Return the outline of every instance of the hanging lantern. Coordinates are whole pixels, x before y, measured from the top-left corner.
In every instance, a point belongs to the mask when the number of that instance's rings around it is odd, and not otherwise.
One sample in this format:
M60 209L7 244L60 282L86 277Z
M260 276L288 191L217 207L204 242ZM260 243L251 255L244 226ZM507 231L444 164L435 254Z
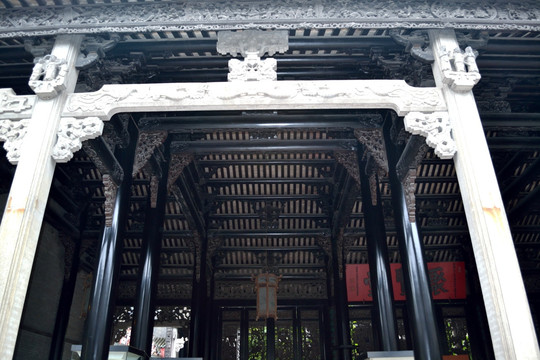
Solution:
M277 319L277 296L278 284L281 277L270 273L264 273L258 275L254 278L257 296L257 309L256 320L271 318Z

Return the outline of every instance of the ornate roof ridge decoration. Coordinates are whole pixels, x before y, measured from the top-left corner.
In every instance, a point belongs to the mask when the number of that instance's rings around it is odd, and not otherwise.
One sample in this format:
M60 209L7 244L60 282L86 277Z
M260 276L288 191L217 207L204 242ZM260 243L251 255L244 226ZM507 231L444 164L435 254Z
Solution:
M348 28L444 28L490 30L517 30L540 31L540 4L535 0L524 0L519 2L476 0L447 1L415 0L373 0L361 2L350 0L321 0L309 3L301 0L277 0L272 2L254 1L223 1L217 2L208 0L194 1L185 1L55 6L34 6L22 8L2 9L0 16L0 38L48 35L71 33L137 32L158 31L264 29Z

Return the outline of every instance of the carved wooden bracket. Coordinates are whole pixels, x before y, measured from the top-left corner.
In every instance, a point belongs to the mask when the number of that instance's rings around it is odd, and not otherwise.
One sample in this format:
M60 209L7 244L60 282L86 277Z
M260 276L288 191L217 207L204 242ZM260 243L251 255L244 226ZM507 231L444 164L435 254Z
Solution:
M355 150L334 150L334 156L337 162L341 164L346 169L348 174L354 179L358 187L360 186L360 175L357 155Z
M152 208L156 208L157 204L157 200L159 185L159 177L157 176L151 176L150 183L150 207Z
M409 167L404 174L398 172L398 177L402 179L402 183L404 191L405 199L407 207L407 210L410 222L416 222L416 201L415 194L416 186L417 168L420 163L424 157L428 150L428 146L424 143L418 150L414 159L409 165Z
M57 162L62 163L68 162L73 156L74 152L80 150L82 146L82 141L95 138L102 134L104 125L103 121L96 117L89 117L81 119L69 118L62 118L60 122L57 141L53 149L52 156Z
M355 129L354 134L357 139L367 150L370 157L374 160L378 167L384 171L384 173L388 173L388 164L386 156L385 146L384 142L382 129L378 128L373 129Z
M28 124L31 119L25 119L17 121L5 120L0 120L0 141L4 141L4 148L7 153L7 157L10 163L15 165L18 163L20 156L20 152L27 130Z
M133 168L132 176L135 176L146 164L155 151L159 146L163 145L168 135L166 131L154 131L152 132L141 132L138 139L135 160Z
M177 153L173 154L172 155L169 168L169 173L167 185L168 190L170 191L173 185L181 174L185 167L193 161L194 157L192 153L185 152L181 153Z
M112 222L116 200L116 196L118 187L116 183L113 181L111 176L105 173L102 177L104 188L104 193L105 199L104 206L105 222L105 226L109 227L112 226Z
M435 150L435 154L442 159L452 159L456 151L456 146L452 136L452 130L449 120L449 116L447 112L435 112L429 113L415 112L411 112L405 116L404 121L405 129L410 133L426 137L427 144Z

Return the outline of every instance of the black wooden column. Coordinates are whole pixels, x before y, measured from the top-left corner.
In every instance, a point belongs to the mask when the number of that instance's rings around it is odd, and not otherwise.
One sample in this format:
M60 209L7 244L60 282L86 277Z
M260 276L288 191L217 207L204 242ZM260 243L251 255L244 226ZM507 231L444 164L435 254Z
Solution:
M266 335L266 347L267 355L266 360L276 360L275 355L276 334L275 323L275 319L273 318L267 318L266 321L267 334Z
M71 266L68 277L64 279L57 313L55 323L49 354L49 360L54 360L61 359L63 354L65 338L70 316L70 311L72 304L79 267L81 238L79 238L74 240L74 247L71 262ZM82 232L85 222L87 205L82 212L79 228Z
M149 206L146 213L143 240L143 245L141 250L137 289L137 296L131 335L130 345L151 355L155 306L155 300L159 273L163 223L166 207L168 193L167 188L169 161L164 161L161 165L162 172L158 184L157 195L155 207ZM165 142L165 158L169 159L168 142Z
M199 239L195 239L194 241L200 241L200 259L195 258L195 262L200 261L200 275L194 270L191 310L190 337L189 342L191 342L189 354L193 357L203 357L204 355L208 340L207 337L209 334L206 329L208 312L207 279L207 266L206 262L207 246L207 241L206 236L201 235Z
M346 295L346 286L344 277L340 270L338 253L337 238L332 238L332 265L334 285L334 301L336 318L337 346L338 359L343 360L351 360L351 350L350 327L348 313L348 305Z
M396 229L401 257L403 274L407 299L406 304L412 325L415 359L424 360L442 359L438 338L438 333L434 308L431 296L431 290L426 263L424 257L423 244L419 235L416 223L409 220L403 185L399 179L396 168L400 153L397 147L393 144L390 133L391 121L386 121L384 128L384 137L388 159L390 184Z
M131 175L133 166L134 156L137 139L137 131L135 125L130 121L129 126L130 141L127 148L119 151L118 157L124 172L124 179L117 189L116 198L112 219L112 225L104 228L101 242L97 267L95 273L87 320L86 321L81 358L83 360L106 360L108 356L109 345L117 284L123 246L123 237L127 214L129 207L129 202L132 179Z
M365 222L365 227L370 273L371 290L374 303L374 314L376 334L383 351L398 351L398 346L395 313L393 303L393 296L391 283L391 279L383 211L378 186L375 189L370 189L369 180L365 170L365 164L361 163L360 168L362 203ZM376 204L374 205L372 201L372 195L376 197ZM372 190L376 190L376 194L372 194Z

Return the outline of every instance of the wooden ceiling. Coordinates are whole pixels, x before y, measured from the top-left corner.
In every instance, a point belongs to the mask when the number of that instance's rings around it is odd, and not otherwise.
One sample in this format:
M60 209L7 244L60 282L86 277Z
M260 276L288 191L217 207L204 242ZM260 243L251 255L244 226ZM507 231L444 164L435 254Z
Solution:
M356 129L377 129L392 113L384 111L298 111L149 113L129 114L142 133L167 132L167 146L157 148L152 154L155 163L170 156L172 168L179 161L188 162L168 196L163 232L160 278L158 298L162 301L190 298L190 286L202 237L207 237L216 298L252 297L251 276L270 266L283 275L283 296L291 298L325 298L330 239L341 232L346 263L368 263L362 199L347 164L338 158L341 151L356 151L361 162L367 159L366 149L353 134ZM528 291L533 294L540 291L540 45L540 33L521 31L492 31L487 33L459 32L462 42L476 44L482 80L474 89ZM344 29L290 30L289 51L275 56L278 64L278 80L404 79L412 86L433 86L430 66L414 59L393 40L388 30ZM78 91L96 90L106 83L212 82L226 81L228 57L216 54L216 32L209 31L121 33L118 44L94 66L80 72ZM416 217L429 261L472 261L469 236L453 162L439 159L430 150L418 166L416 184ZM104 190L99 171L82 149L70 163L58 165L46 219L82 243L87 259L95 255L104 221ZM126 303L133 300L146 210L150 205L151 172L147 168L138 172L134 179L121 270L121 297ZM47 43L49 38L34 39L0 39L0 88L11 87L19 94L31 93L27 85L33 58L25 46ZM390 202L388 179L382 176L380 186L391 263L400 261ZM14 170L1 153L1 189L6 193ZM116 116L106 128L104 137L120 136L124 117ZM21 6L32 6L33 2L20 0ZM6 7L18 2L2 0ZM112 34L101 34L108 40Z

